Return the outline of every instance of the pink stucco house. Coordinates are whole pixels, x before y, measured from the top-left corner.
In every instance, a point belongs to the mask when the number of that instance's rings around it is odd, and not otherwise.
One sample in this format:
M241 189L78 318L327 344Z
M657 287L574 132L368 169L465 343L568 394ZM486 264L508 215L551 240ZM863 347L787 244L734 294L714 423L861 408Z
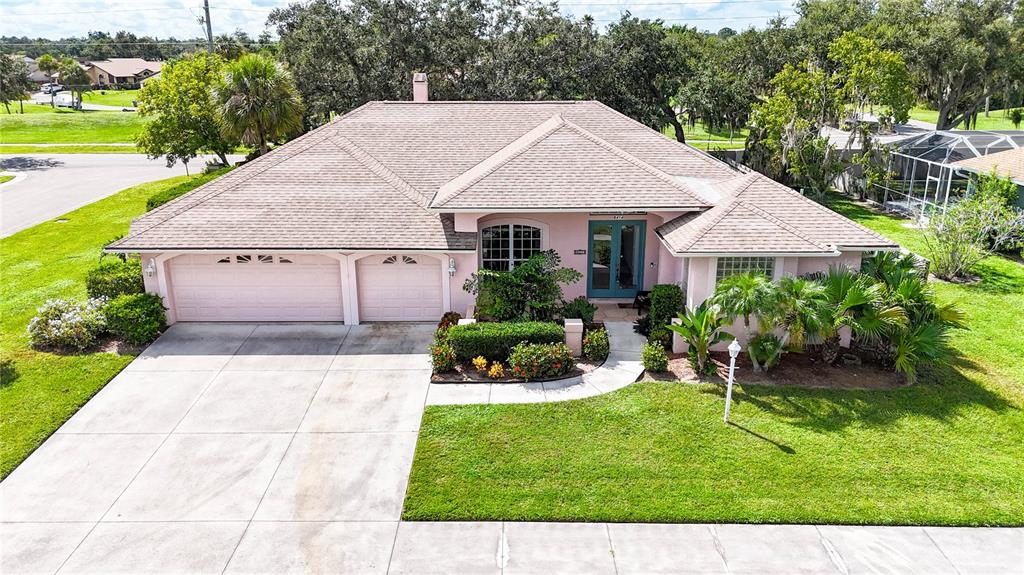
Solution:
M540 250L556 249L565 264L583 272L585 280L566 288L566 298L627 299L659 282L683 285L689 306L703 302L723 276L755 268L774 276L811 272L839 264L858 269L863 252L897 248L891 241L758 174L742 174L709 155L669 139L598 102L427 102L421 87L414 102L371 102L133 221L130 232L107 249L141 256L147 289L164 297L170 321L436 321L445 310L464 312L473 301L461 285L478 268L505 270Z

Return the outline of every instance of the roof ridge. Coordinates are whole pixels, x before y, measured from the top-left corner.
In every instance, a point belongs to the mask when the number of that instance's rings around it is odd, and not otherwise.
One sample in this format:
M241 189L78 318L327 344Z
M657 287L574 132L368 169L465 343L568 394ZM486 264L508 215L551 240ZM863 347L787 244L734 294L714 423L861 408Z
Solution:
M213 180L153 210L142 215L139 220L152 215L159 215L184 203L186 199L197 200L149 226L137 231L129 231L128 235L112 243L107 247L114 247L140 234L145 233L163 224L214 197L233 189L252 178L289 159L318 143L324 141L327 137L325 128L331 124L326 124L310 132L301 138L288 143L253 161L253 165L259 162L263 164L253 168L251 174L240 174L235 178L230 178L234 172ZM197 194L203 190L209 191L206 195ZM310 138L315 134L320 136L316 138ZM218 189L206 190L214 187Z
M830 246L818 242L812 239L790 224L782 220L750 202L743 200L737 200L737 205L741 206L755 214L786 230L807 242L820 248L826 249L830 249Z
M665 138L682 149L692 156L698 157L707 163L719 167L723 167L730 170L737 171L726 163L689 145L674 139L675 138ZM593 103L614 113L624 118L633 123L643 127L651 131L651 128L629 116L618 111L599 100L587 100L586 103Z
M646 171L652 175L681 190L710 206L706 199L680 182L672 175L642 160L576 124L568 120L564 120L564 125L630 163Z
M533 128L518 137L462 173L440 186L431 201L431 205L440 200L439 206L451 201L473 185L532 148L566 123L560 113L556 113Z
M720 221L727 215L736 209L738 202L731 201L701 213L695 216L693 221L699 223L692 236L678 251L685 251L689 249L712 227ZM699 219L704 215L712 211L717 208L720 208L718 213L709 218L707 222L700 224Z
M421 207L426 208L430 199L423 193L418 190L388 168L371 154L340 134L335 134L326 138L330 142L348 154L354 159L373 173Z
M764 181L795 197L830 217L839 219L845 223L866 232L870 235L891 244L891 240L859 223L838 213L823 205L809 198L787 186L759 173L754 173L761 177L754 178L754 181Z

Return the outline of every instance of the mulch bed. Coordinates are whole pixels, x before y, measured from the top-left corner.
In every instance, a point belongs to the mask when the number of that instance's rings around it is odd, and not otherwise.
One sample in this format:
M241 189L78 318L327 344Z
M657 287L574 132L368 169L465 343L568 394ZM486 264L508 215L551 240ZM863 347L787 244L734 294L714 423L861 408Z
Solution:
M903 376L844 350L845 363L842 357L835 366L827 365L814 355L798 353L787 353L778 365L769 372L754 373L748 356L743 352L736 360L735 382L742 385L791 386L814 388L841 389L867 389L874 390L899 388L907 385ZM684 354L669 354L669 369L667 373L644 373L642 380L651 381L681 381L691 383L712 383L727 384L729 358L727 352L712 352L712 358L717 367L717 375L703 379L697 378Z
M438 383L524 383L522 378L506 377L493 379L477 371L471 363L456 364L456 371L432 375L431 382ZM579 376L593 371L602 365L604 361L592 361L578 358L573 369L563 376L553 378L533 379L529 382L554 381ZM505 365L506 374L511 370Z

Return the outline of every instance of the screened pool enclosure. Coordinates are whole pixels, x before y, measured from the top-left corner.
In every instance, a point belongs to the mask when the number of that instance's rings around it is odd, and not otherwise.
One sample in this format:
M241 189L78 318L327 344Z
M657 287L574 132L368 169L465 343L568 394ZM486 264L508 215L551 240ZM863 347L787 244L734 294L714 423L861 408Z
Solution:
M925 217L937 210L943 211L967 192L970 186L972 173L957 166L956 162L1007 150L1024 147L1024 131L934 131L895 142L888 158L887 177L867 191L868 199L877 202L887 209L918 217Z

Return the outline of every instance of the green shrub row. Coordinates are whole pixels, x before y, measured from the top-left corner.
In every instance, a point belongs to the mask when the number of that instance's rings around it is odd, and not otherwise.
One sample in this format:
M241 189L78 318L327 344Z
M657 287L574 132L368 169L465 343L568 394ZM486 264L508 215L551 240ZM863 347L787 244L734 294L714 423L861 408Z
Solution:
M122 295L143 293L145 291L142 274L141 263L138 259L131 259L124 261L115 258L103 261L95 268L89 271L86 278L86 289L90 298L105 298L112 299Z
M651 334L655 334L658 330L670 324L672 319L678 315L684 308L685 304L683 292L679 285L671 284L657 284L652 287L650 299L651 303L649 313L650 322L649 327Z
M492 361L506 361L514 347L521 342L543 344L564 342L564 330L562 326L548 322L520 322L514 323L481 322L472 324L452 326L447 332L447 343L451 345L458 361L469 361L478 356L482 356Z

